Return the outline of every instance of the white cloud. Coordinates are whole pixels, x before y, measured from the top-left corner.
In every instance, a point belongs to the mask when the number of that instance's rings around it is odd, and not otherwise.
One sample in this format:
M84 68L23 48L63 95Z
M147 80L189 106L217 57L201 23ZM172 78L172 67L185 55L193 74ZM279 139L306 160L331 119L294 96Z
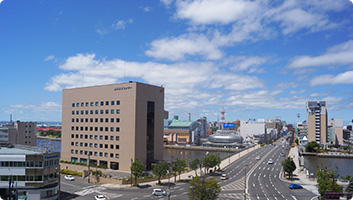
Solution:
M112 29L115 30L124 30L127 24L130 24L134 21L131 19L127 20L119 20L114 22L111 26Z
M343 73L341 73L335 76L333 75L324 75L318 76L313 78L310 83L312 86L321 85L326 85L345 84L353 84L353 71L347 71Z
M175 16L176 18L185 19L190 19L193 23L200 24L216 24L214 23L226 24L237 21L237 20L246 18L248 16L258 11L258 4L255 2L239 0L224 0L220 1L214 0L204 0L200 1L177 1L177 10Z
M171 60L175 61L185 59L185 56L202 56L202 58L211 60L223 58L224 53L219 48L232 46L245 41L255 41L261 39L268 39L276 37L280 31L285 35L294 33L303 30L306 32L312 32L330 29L340 26L331 21L328 13L333 11L338 12L345 8L345 4L341 1L328 0L327 2L320 0L313 0L312 2L293 0L285 0L280 2L274 3L264 0L251 1L241 0L200 0L194 1L182 0L176 1L162 1L168 8L174 3L176 10L174 16L174 20L186 20L191 25L187 30L188 32L177 36L158 39L151 42L150 49L145 52L148 56L160 59ZM251 68L251 72L260 71ZM281 29L278 31L278 24ZM329 6L330 2L333 6Z
M254 73L254 68L258 66L267 62L268 58L255 56L253 57L237 56L239 57L231 57L225 60L224 64L231 65L230 69L234 70L235 71L240 70L242 71L250 69L250 73L252 70Z
M0 5L3 1L5 0L0 0Z
M156 58L161 59L165 59L174 61L181 60L185 59L185 55L189 55L193 56L197 55L201 55L210 60L219 59L222 57L222 52L219 50L217 45L216 45L205 36L201 34L202 35L192 34L188 34L186 35L182 35L178 37L171 38L167 38L156 40L151 43L151 50L146 51L146 55Z
M349 41L343 43L332 47L324 54L319 56L314 57L310 56L301 56L294 59L288 66L290 68L304 68L309 67L330 66L341 66L346 65L353 64L353 40L349 40Z
M151 7L145 6L147 7L143 7L143 11L146 12L151 12L153 10L152 7Z
M10 105L10 108L5 112L10 113L20 113L18 114L27 113L54 113L61 112L61 105L57 103L53 102L43 102L38 105L26 104L22 104Z

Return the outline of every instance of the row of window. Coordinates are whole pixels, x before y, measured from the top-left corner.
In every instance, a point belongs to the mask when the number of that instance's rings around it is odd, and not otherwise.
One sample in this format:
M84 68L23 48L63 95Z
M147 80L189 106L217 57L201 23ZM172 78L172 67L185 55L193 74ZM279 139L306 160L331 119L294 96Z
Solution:
M43 163L44 164L44 167L55 166L59 164L59 160L48 160L44 162L44 163L41 161L30 161L26 162L16 161L1 161L0 164L1 167L43 167Z
M98 102L100 101L92 102L87 102L83 103L85 102L77 103L72 103L72 107L83 107L96 106L100 106L98 105L103 106L116 105L120 105L120 100L116 100L118 101L102 101Z
M84 139L82 138L87 139L91 139L95 138L93 139L98 140L98 135L87 135L79 134L81 135L77 134L71 134L71 138L77 138ZM120 136L115 136L110 136L110 140L114 140L114 137L115 137L115 140L118 141L120 140ZM108 136L106 134L104 137L104 140L108 140ZM100 140L103 140L103 136L101 134L99 137Z
M120 127L109 127L111 128L107 127L87 127L80 126L82 127L75 126L77 127L72 126L71 130L74 131L74 130L79 131L93 131L94 128L94 131L98 131L98 128L99 128L99 131L104 131L108 132L110 128L110 132L114 132L115 129L116 132L120 132Z
M110 114L108 113L113 114L120 114L120 109L104 109L106 110L100 109L102 110L83 110L79 111L79 110L74 111L73 109L72 114L73 115L77 115L81 114L82 115L87 114L85 115L92 114Z
M103 123L104 122L108 123L109 121L112 123L117 122L115 123L119 123L120 122L120 118L110 118L110 121L109 119L109 118L100 118L98 121L98 118L88 118L90 119L86 118L72 118L72 122L97 122L95 123L101 122Z
M93 152L93 153L92 155L92 151L87 151L79 150L81 151L75 150L72 149L71 152L71 154L74 154L89 155L87 154L91 155L98 156L98 153L100 157L108 157L109 153L106 153L106 151L103 155L103 152ZM110 157L113 158L114 158L114 153L110 153ZM115 154L115 158L119 158L119 154Z
M107 144L106 144L88 143L90 144L81 142L80 143L78 142L71 142L71 146L74 146L89 147L87 146L91 147L98 148L99 145L99 148L103 148L103 147L107 149L108 149L109 145ZM110 149L114 149L115 146L115 149L119 149L119 145L116 145L110 144Z
M29 175L25 176L23 175L15 176L17 175L5 176L1 176L0 180L3 181L9 181L11 178L14 182L19 181L33 182L40 181L44 181L48 180L55 179L58 177L57 173L50 173L52 174L40 175Z

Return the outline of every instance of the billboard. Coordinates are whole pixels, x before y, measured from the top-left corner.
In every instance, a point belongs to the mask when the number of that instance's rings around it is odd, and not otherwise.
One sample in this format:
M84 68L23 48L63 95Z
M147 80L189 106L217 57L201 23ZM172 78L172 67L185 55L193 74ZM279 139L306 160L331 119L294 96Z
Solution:
M235 128L235 124L233 123L224 123L223 126L224 129L231 128L235 129L233 128Z

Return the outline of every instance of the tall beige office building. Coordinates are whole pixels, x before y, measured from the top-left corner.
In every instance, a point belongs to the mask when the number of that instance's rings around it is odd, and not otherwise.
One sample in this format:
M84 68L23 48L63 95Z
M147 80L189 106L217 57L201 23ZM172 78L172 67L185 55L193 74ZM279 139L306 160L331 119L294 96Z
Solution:
M308 114L308 120L307 124L308 130L308 138L309 142L314 141L318 142L319 143L326 143L328 139L328 127L327 129L328 122L327 109L327 105L325 101L306 101L306 106Z
M163 127L164 105L164 87L155 86L136 82L128 82L130 83L117 84L69 89L63 89L62 133L61 160L84 163L87 164L89 156L91 164L105 165L110 169L126 171L130 171L131 160L139 159L148 169L154 161L163 160Z

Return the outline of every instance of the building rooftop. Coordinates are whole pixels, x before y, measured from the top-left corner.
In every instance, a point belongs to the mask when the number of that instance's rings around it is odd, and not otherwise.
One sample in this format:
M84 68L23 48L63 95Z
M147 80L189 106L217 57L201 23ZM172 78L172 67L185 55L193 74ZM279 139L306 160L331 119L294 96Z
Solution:
M16 147L7 147L1 146L0 149L0 155L7 155L11 154L16 155L27 155L40 154L44 154L44 153L43 149L35 147L29 146L22 146L16 145Z
M170 123L169 127L191 127L189 126L193 123L190 121L185 121L173 120L171 124Z

